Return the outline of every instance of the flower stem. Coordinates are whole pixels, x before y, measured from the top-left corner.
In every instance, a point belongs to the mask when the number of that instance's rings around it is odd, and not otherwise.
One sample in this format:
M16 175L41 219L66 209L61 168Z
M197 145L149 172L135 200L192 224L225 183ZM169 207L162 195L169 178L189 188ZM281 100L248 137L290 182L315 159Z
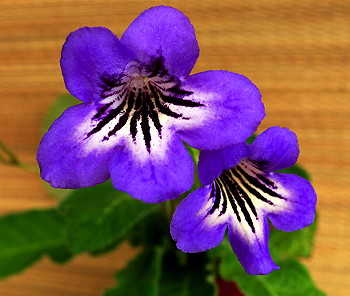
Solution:
M172 217L176 207L175 202L174 200L169 200L165 202L164 202L161 204L162 208L162 212L168 222L170 223L172 219Z
M37 172L38 170L39 169L35 166L34 166L21 162L17 156L0 140L0 162L6 164L4 165L9 165L18 167L33 172Z
M11 150L1 141L0 142L0 152L3 152L1 153L6 155L4 156L0 154L0 161L7 164L13 165L17 165L20 163L19 160Z

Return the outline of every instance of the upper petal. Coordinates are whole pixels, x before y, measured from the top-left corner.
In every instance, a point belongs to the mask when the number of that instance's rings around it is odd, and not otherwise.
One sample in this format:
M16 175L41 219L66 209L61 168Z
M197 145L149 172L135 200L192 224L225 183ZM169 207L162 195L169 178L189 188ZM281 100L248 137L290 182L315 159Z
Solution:
M123 148L116 150L112 161L110 165L111 177L112 182L115 188L129 194L133 197L149 203L155 203L176 198L182 193L190 189L192 185L194 176L194 165L190 155L181 141L169 130L163 129L161 139L155 131L150 130L150 146L148 151L145 142L146 134L142 135L141 126L135 141L129 137L124 139Z
M245 143L239 143L241 144L236 144L223 149L217 150L205 151L201 151L198 164L198 172L200 180L204 185L210 184L212 181L220 176L224 170L228 170L232 168L238 164L240 160L248 156L250 152L249 145Z
M55 121L49 130L43 137L40 144L37 157L41 172L41 177L48 182L54 187L63 188L77 188L91 186L105 182L109 177L109 170L108 165L117 143L116 139L112 142L104 141L93 136L89 138L86 137L91 128L91 119L97 111L94 106L87 104L81 104L69 108Z
M274 171L282 169L287 168L295 164L297 160L299 155L299 151L298 140L296 134L287 128L283 128L276 126L275 127L271 127L259 135L254 141L251 146L252 153L250 159L258 162L262 168L266 171Z
M187 76L191 71L199 55L199 49L194 29L189 20L183 13L171 7L163 6L157 6L149 9L140 14L130 25L122 36L121 41L126 46L135 53L137 59L141 62L147 64L155 57L162 56L164 59L165 67L171 75L178 77Z
M178 248L184 252L199 252L207 250L217 246L222 242L227 226L225 217L219 218L214 214L210 214L210 210L212 209L215 202L215 190L212 189L212 185L207 185L209 186L202 187L192 192L180 203L175 212L170 226L171 234L176 243Z
M127 63L133 59L133 53L125 47L113 33L109 29L102 27L84 27L72 32L68 37L62 49L61 60L61 65L62 73L67 90L74 96L84 102L90 102L100 98L101 86L102 81L101 77L105 75L112 76L116 76L122 72Z
M187 107L179 106L177 111L189 119L187 120L177 121L175 124L181 138L191 146L198 149L203 150L221 149L234 144L244 142L256 129L265 115L260 93L256 86L247 78L238 74L226 71L208 71L189 76L182 84L182 89L193 93L185 98L201 104L203 106L197 107Z

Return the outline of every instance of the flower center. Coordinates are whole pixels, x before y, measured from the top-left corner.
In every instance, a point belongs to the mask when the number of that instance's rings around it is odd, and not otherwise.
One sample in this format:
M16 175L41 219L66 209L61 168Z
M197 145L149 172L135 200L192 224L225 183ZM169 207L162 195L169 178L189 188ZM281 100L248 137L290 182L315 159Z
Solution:
M135 89L142 89L148 83L148 79L147 77L135 76L130 81L130 88Z
M102 140L106 141L124 127L129 127L129 132L135 144L137 143L137 133L142 133L142 138L149 153L151 148L152 135L151 130L155 130L159 138L162 138L162 132L163 126L166 121L160 118L168 117L185 120L190 119L178 111L178 107L201 107L203 104L185 98L193 93L182 89L179 80L171 76L165 68L164 63L162 58L156 58L150 65L140 66L134 61L129 64L122 75L116 76L106 76L101 77L101 101L96 113L91 120L93 128L87 135L87 138L97 133L102 134Z

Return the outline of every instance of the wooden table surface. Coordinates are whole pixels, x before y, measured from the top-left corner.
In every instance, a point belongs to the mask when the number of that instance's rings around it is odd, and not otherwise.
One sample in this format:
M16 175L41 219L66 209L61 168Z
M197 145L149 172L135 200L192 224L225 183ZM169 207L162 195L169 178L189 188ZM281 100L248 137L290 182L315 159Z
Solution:
M350 195L350 176L349 172L350 156L350 16L350 2L342 0L326 1L319 0L291 1L270 0L266 1L126 1L51 0L1 0L0 8L0 138L19 155L22 160L34 165L44 113L58 94L65 92L59 66L60 49L67 35L72 31L83 26L107 26L119 36L137 15L150 6L161 4L171 5L185 12L195 26L201 50L201 54L193 73L211 69L225 69L243 74L251 79L261 90L268 115L259 128L260 132L270 126L277 125L289 127L298 134L301 150L300 163L306 167L312 175L314 185L318 194L319 228L313 257L306 262L318 286L330 295L345 296L350 295ZM113 285L112 273L125 264L132 253L126 245L114 252L98 259L84 255L63 266L57 266L44 259L29 270L0 283L0 295L9 296L21 295L32 296L44 295L61 296L76 295L93 296L100 295L105 287ZM54 205L55 201L46 191L38 175L16 168L0 165L0 213Z

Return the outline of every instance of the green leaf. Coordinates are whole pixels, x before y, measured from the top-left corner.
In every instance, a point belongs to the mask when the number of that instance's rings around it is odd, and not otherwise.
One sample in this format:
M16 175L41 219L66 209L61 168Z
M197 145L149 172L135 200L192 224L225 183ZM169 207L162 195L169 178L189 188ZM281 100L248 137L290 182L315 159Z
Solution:
M319 296L326 295L318 289L317 289L308 271L301 263L294 259L289 259L278 264L282 269L274 271L270 274L266 275L253 276L245 274L243 270L240 274L236 274L233 279L243 293L248 296L258 295L261 296L277 296L281 295L286 296Z
M149 246L151 247L155 245L159 245L163 243L166 238L170 238L169 225L163 214L159 211L154 211L139 222L127 236L127 238L133 246Z
M111 184L108 182L91 188L84 188L76 190L65 200L61 203L60 210L65 220L68 239L69 247L74 253L78 253L88 251L97 253L104 250L108 250L124 239L131 229L149 215L158 209L158 205L152 204L147 204L132 198L125 193L115 190Z
M181 195L180 197L184 197L188 195L191 192L197 189L202 186L202 185L199 179L198 170L198 163L199 159L200 151L192 147L185 143L184 143L193 160L195 164L194 182L193 183L192 188L187 192Z
M187 149L195 163L198 163L200 151L192 147L185 143L185 145Z
M166 294L159 294L159 283L161 272L163 249L159 247L156 248L144 250L123 270L116 273L116 279L118 283L116 287L109 290L103 295L107 296L149 296L168 295Z
M317 225L317 219L315 219L314 223L304 229L292 232L284 232L276 229L272 229L270 234L270 238L269 245L271 251L275 256L277 258L284 259L288 258L303 257L309 257L312 252Z
M254 134L253 135L246 139L246 142L250 145L253 143L257 136L258 135Z
M229 253L229 244L226 239L219 247L219 249L211 253L211 257L221 257L220 269L220 274L226 281L234 281L242 292L247 296L281 296L279 295L288 296L324 296L325 294L318 289L316 287L308 271L301 263L294 259L289 259L276 262L281 268L267 275L252 276L247 274L242 267L233 252Z
M46 210L36 210L6 215L0 218L0 279L21 271L42 257L43 255L48 254L57 261L63 262L70 258L69 250L62 257L62 250L66 250L63 227L63 222L61 218L53 208Z
M72 252L71 251L66 245L62 245L48 250L48 255L52 261L53 261L56 263L64 263L71 259L73 256ZM64 243L66 244L66 240Z
M205 267L205 265L207 258L204 253L196 254L186 254L180 253L181 257L177 256L176 258L173 253L169 256L165 257L162 272L162 276L160 282L160 291L159 295L176 296L212 296L216 295L216 289L213 278L211 279L208 271ZM182 259L185 259L185 263Z
M216 289L215 285L208 280L208 274L203 267L202 269L198 270L189 270L187 269L177 272L165 269L163 272L160 285L160 295L175 296L212 296L216 295Z

